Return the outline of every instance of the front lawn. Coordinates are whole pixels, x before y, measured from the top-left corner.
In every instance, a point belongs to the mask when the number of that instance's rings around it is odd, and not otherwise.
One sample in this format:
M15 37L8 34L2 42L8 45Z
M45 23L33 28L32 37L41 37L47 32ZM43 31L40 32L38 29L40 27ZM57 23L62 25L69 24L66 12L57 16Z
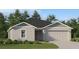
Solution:
M53 49L58 48L58 46L52 43L46 43L36 44L32 44L26 43L28 44L0 44L0 49Z

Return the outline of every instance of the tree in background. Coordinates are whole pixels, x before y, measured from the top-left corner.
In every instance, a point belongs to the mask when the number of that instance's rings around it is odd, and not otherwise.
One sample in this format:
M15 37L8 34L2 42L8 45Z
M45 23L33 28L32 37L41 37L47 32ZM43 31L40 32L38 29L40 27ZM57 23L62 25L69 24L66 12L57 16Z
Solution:
M64 23L62 24L66 24L66 21L64 20L60 22Z
M9 27L10 26L11 26L15 24L16 24L16 20L14 19L14 15L12 14L10 14L8 18Z
M30 16L29 15L27 11L23 11L25 12L21 14L21 19L22 23L23 21L27 22L25 21L28 20Z
M35 10L31 18L33 20L41 20L40 14Z
M8 18L9 24L11 26L12 26L20 22L21 18L21 14L20 14L19 10L16 10L15 13L11 13Z
M48 22L57 21L56 17L53 15L49 15L47 18L47 20Z
M78 36L79 24L77 23L78 21L77 22L78 19L73 18L69 20L65 23L68 25L73 28L72 31L72 37L74 38Z
M6 36L7 31L6 26L7 26L5 22L6 19L5 18L3 14L1 12L0 14L0 38L5 38Z
M12 26L18 23L26 21L29 17L29 16L26 10L24 13L20 13L20 11L18 9L14 12L16 13L11 13L8 18L8 23L9 21L10 26Z

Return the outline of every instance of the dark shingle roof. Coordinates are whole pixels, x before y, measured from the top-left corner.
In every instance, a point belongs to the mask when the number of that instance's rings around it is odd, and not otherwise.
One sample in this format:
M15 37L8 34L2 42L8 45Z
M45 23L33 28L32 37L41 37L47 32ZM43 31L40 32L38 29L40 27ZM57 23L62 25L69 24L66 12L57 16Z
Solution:
M51 23L44 20L34 20L31 19L27 20L27 22L28 23L38 28L41 28L46 26L50 24L51 24Z

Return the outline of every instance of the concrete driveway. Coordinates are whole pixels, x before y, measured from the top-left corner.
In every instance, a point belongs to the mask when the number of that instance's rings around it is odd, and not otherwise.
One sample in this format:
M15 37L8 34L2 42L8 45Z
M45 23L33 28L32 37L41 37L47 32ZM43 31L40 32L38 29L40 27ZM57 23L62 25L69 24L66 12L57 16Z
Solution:
M59 46L60 49L79 49L79 42L66 41L50 41L50 43L53 43Z

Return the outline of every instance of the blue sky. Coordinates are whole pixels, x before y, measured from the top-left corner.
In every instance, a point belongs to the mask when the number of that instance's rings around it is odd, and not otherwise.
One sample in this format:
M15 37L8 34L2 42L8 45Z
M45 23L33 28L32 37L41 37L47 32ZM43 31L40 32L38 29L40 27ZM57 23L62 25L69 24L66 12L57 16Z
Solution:
M57 19L62 20L68 20L72 18L76 18L79 17L79 9L37 9L38 13L42 16L41 17L43 20L47 18L46 17L50 14L51 15L55 15ZM6 16L7 15L8 17L9 14L14 12L16 10L14 9L0 9L0 13L1 12ZM19 8L20 12L24 12L24 10L27 10L30 15L30 17L33 13L35 9L20 9Z

